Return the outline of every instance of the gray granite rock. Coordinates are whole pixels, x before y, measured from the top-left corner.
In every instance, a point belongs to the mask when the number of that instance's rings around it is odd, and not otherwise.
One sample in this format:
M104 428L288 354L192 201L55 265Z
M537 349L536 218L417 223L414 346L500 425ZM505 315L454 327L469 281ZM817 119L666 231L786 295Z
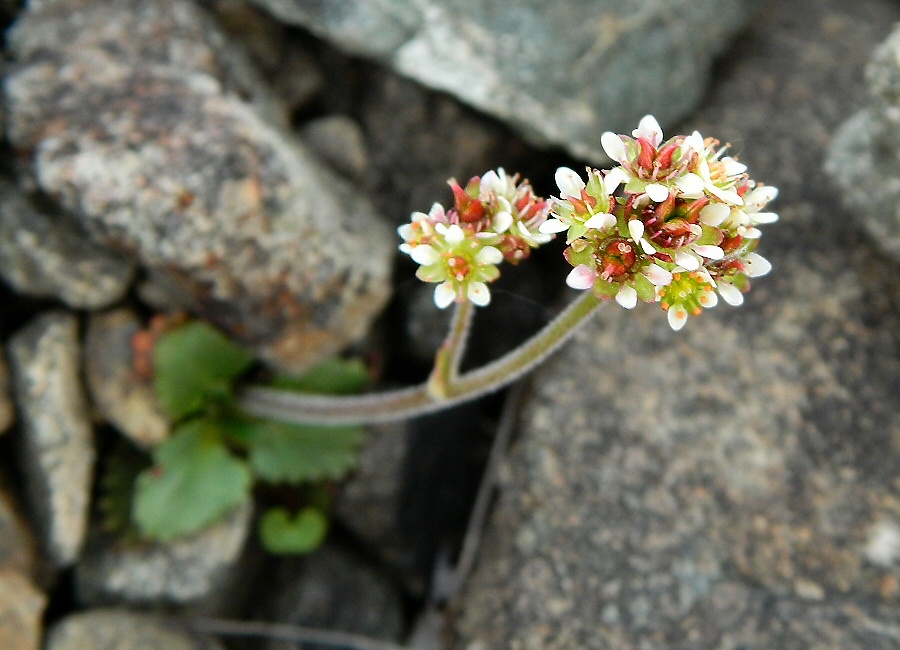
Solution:
M136 445L146 450L152 449L167 438L170 432L170 422L159 406L154 393L151 377L141 376L135 365L134 336L142 327L136 315L128 309L120 309L93 315L89 319L84 345L85 367L87 381L94 405L106 421L112 424Z
M98 530L92 531L82 559L75 570L76 595L80 603L90 606L120 604L137 605L190 605L202 611L220 611L229 605L228 601L239 601L240 592L240 559L252 522L252 505L248 502L217 523L194 535L169 543L127 544Z
M57 298L71 307L93 309L104 307L120 299L128 288L133 272L133 265L117 254L89 240L74 220L59 210L47 205L40 207L26 197L18 187L0 178L0 276L19 292L32 296Z
M45 650L223 650L223 646L216 640L179 629L152 615L140 614L121 609L98 609L72 614L55 623L49 630Z
M12 336L8 349L20 422L19 459L31 511L35 519L35 529L46 554L56 566L68 566L77 559L85 538L95 457L92 427L86 398L82 385L81 353L78 338L78 322L74 315L62 312L47 312Z
M835 134L825 167L840 188L842 201L847 210L856 218L864 231L882 251L900 262L900 27L896 27L890 37L877 48L866 70L866 76L871 106L857 113L846 121Z
M385 576L359 559L342 550L326 546L307 557L284 560L273 578L269 592L272 596L259 613L264 619L360 634L383 640L398 641L403 633L403 606L397 589ZM260 650L301 650L311 646L285 641L270 640L260 644Z
M10 376L4 353L2 347L0 347L0 435L8 430L14 421L15 417L15 411L10 390Z
M543 0L491 3L456 0L396 0L374 3L349 3L338 0L311 3L300 0L254 0L286 22L303 25L349 52L369 56L428 86L446 92L509 123L534 141L562 145L578 156L603 160L599 137L605 129L630 129L644 113L654 113L664 125L685 116L703 96L712 62L728 45L732 34L746 22L756 2L740 0L682 0L664 2L624 3L614 0L568 0L548 6Z
M502 472L502 491L476 569L454 613L458 648L753 650L858 648L893 650L900 646L900 509L897 468L900 463L900 415L894 405L900 380L900 286L894 265L873 255L867 243L854 237L821 166L830 131L863 100L861 71L871 48L900 17L900 6L886 0L864 0L850 6L839 0L803 0L793 3L772 3L740 52L721 68L720 82L689 127L734 142L753 177L778 186L781 223L768 227L758 250L774 263L771 275L757 280L743 308L721 305L672 333L659 309L626 311L612 303L536 376L519 437Z
M26 575L14 570L0 569L0 647L12 650L39 650L41 646L42 628L42 618L47 602L47 596L39 590Z
M33 174L39 187L74 213L94 239L136 258L154 287L159 308L184 308L214 322L281 368L299 369L325 357L363 334L386 300L394 237L359 193L328 172L260 106L266 93L242 83L254 75L235 72L234 53L222 54L222 33L191 3L180 0L109 2L64 0L28 9L9 36L17 64L5 83L10 139L21 154L34 156Z

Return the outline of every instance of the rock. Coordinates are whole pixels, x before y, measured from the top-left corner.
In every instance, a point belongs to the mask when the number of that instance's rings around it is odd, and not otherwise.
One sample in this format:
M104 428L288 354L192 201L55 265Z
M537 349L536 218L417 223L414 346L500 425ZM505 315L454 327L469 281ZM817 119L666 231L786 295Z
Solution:
M8 430L14 421L15 413L10 391L10 378L8 368L2 348L0 348L0 435Z
M369 166L369 160L361 127L353 119L339 115L334 115L316 119L307 123L299 133L308 146L337 172L354 180L361 180Z
M47 601L47 597L35 587L29 578L15 570L0 569L0 647L12 650L39 650L41 646L42 618Z
M384 558L398 553L397 517L401 503L403 487L403 473L401 469L404 465L407 452L407 438L404 425L393 423L374 427L368 427L364 444L359 456L359 463L349 478L343 482L333 504L335 517L369 547L379 549Z
M900 379L900 286L894 265L876 257L850 230L821 167L828 132L857 106L868 43L878 42L900 15L897 3L873 0L848 5L838 0L803 0L798 3L774 5L749 36L747 48L721 68L720 83L693 124L703 133L742 143L739 152L754 177L781 188L775 207L783 221L768 228L758 250L774 264L771 276L757 280L743 307L734 310L723 304L673 334L655 307L627 312L612 303L537 374L519 435L502 472L502 494L489 525L476 569L454 611L457 648L626 649L898 648L900 617L896 605L900 588L900 507L896 469L900 460L900 413L892 406Z
M131 341L142 326L136 315L128 309L120 309L90 316L84 348L86 377L93 401L105 420L111 423L137 446L146 450L150 450L169 437L170 423L158 404L150 378L140 376L134 366L134 349Z
M22 156L34 156L33 174L39 187L78 217L93 238L138 260L161 302L156 308L186 309L222 327L276 366L297 371L326 357L363 334L387 298L393 236L359 193L325 170L269 113L258 108L267 92L245 88L251 73L237 75L234 53L223 54L223 36L197 7L183 0L107 2L64 0L35 6L25 12L9 38L17 63L6 83L10 139ZM237 96L249 92L253 105Z
M403 609L401 599L394 586L380 573L346 552L330 547L323 547L307 558L286 559L275 574L269 593L273 595L261 613L264 619L300 625L360 634L383 640L398 641L403 632ZM283 641L269 640L260 645L261 650L296 650L321 647Z
M524 0L498 5L458 0L396 1L377 3L347 3L337 0L310 3L299 0L254 0L287 23L303 25L348 52L368 56L429 87L451 93L463 101L506 122L535 142L563 145L577 156L603 161L599 137L604 130L631 130L643 114L654 113L664 125L684 117L702 98L713 60L726 48L732 35L746 22L755 3L742 0L657 2L632 5L610 0L572 0L555 4L551 12L543 0Z
M12 184L0 178L0 276L19 292L32 296L57 298L73 308L97 309L112 304L121 298L128 288L133 272L132 265L117 254L90 241L72 218L51 206L39 207Z
M222 520L200 533L169 543L127 544L98 530L92 532L82 560L77 565L75 574L76 596L80 603L91 606L125 603L131 605L190 605L205 611L216 611L237 601L240 595L239 562L252 522L252 504L246 503Z
M12 336L8 347L13 379L14 390L21 422L20 459L26 491L35 520L36 532L50 560L58 567L68 566L76 560L85 538L95 457L92 439L93 435L87 403L81 383L81 354L78 339L78 324L75 316L64 312L47 312Z
M36 567L36 551L30 530L18 510L10 494L4 489L0 489L0 573L15 572L28 576L33 575Z
M866 70L866 76L871 106L857 113L846 121L835 134L826 164L826 168L840 188L842 204L858 221L862 229L880 250L900 262L900 27L896 27L890 37L878 47Z
M243 44L254 60L264 71L272 88L287 110L292 113L306 106L325 86L325 78L314 56L304 48L295 34L289 38L285 26L266 13L249 4L246 0L216 0L213 7L217 17L229 36Z
M210 638L176 628L153 616L116 609L99 609L72 614L54 624L49 631L45 650L225 650L220 643Z

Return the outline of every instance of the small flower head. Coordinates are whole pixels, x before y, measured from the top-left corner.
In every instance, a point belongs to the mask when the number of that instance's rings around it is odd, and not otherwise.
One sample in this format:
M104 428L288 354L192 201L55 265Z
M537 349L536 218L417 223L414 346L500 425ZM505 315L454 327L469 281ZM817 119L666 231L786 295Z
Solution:
M442 309L454 302L469 301L481 307L490 303L489 283L499 277L498 265L505 260L516 264L527 257L532 249L551 240L553 235L540 233L540 226L546 220L549 209L548 203L536 196L527 181L520 181L518 176L507 176L502 168L469 180L465 187L451 179L449 183L454 199L454 206L447 211L439 204L434 204L429 213L413 212L411 222L398 228L398 233L404 240L399 249L420 265L416 276L426 282L437 283L433 300Z
M572 288L591 289L599 298L611 298L626 308L633 308L638 300L661 303L673 328L680 329L688 317L716 304L719 296L731 305L741 304L751 278L768 272L770 264L754 252L761 233L757 226L776 221L778 217L764 208L778 193L773 187L758 186L746 176L746 166L725 155L717 140L704 138L698 133L665 139L656 120L647 115L629 137L606 132L601 139L605 150L619 164L607 173L589 170L587 182L567 167L557 171L560 199L554 199L552 218L545 223L546 231L567 232L566 258L574 267L566 281Z

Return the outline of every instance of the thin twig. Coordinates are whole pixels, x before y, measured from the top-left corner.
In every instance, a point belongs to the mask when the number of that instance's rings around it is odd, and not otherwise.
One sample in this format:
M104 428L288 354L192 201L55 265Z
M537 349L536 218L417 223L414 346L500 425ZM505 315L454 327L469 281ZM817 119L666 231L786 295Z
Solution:
M314 643L331 647L337 650L408 650L405 646L356 634L288 624L253 621L242 621L214 618L199 617L180 620L179 622L198 632L220 636L259 637L297 643Z

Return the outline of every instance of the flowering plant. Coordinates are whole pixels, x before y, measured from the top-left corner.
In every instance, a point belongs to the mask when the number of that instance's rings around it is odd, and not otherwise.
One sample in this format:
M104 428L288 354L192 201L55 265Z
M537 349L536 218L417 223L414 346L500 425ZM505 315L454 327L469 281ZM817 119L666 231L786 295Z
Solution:
M726 154L727 147L696 132L663 140L662 130L653 116L645 116L630 136L604 132L600 143L617 165L606 171L588 168L584 177L568 167L559 168L554 176L560 195L546 200L536 196L529 183L500 169L471 178L464 186L449 180L454 200L451 209L435 203L427 213L417 212L397 231L403 240L400 249L420 265L416 277L435 286L434 301L440 309L456 304L456 313L447 338L437 353L434 371L426 384L404 390L352 398L310 397L257 388L246 389L242 403L246 410L265 417L307 422L370 422L409 417L437 410L500 388L534 368L582 325L601 303L612 300L629 310L640 301L661 305L673 330L680 330L689 318L722 301L739 306L752 278L766 274L772 266L755 252L761 233L757 226L777 221L777 215L765 210L778 191L749 179L744 165ZM489 284L499 277L502 262L519 264L535 249L565 232L565 258L572 267L565 283L584 293L553 321L517 349L482 368L460 376L458 371L474 306L487 306L491 300Z

